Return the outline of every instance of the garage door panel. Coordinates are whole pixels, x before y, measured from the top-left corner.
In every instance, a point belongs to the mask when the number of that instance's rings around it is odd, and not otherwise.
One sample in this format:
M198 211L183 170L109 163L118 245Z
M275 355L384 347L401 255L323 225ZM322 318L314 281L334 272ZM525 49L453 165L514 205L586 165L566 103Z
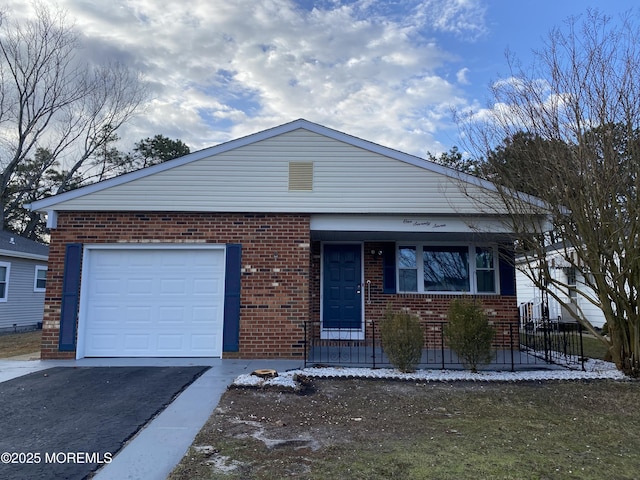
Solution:
M96 292L102 295L108 295L110 294L115 296L119 295L120 289L121 291L120 279L116 277L111 278L103 278L97 279L94 283L94 288Z
M159 249L132 248L114 249L89 249L85 260L88 266L83 279L81 327L84 336L84 356L221 356L224 295L224 251L220 249Z
M114 334L96 334L91 337L89 346L92 351L101 352L99 351L106 352L112 351L117 346L118 342L118 335Z
M180 324L185 324L185 308L181 306L165 306L158 308L158 321L159 325Z
M220 295L223 291L223 285L224 285L222 281L212 277L212 278L197 279L192 282L192 291L194 295L209 295L212 291L216 295Z
M95 307L92 316L92 320L93 324L96 328L100 328L104 326L113 326L117 324L119 319L122 315L121 308L110 304L111 305L95 305Z
M216 313L218 309L215 305L211 307L194 307L192 311L192 315L191 320L194 325L202 324L203 325L209 324L213 318L215 318Z
M185 266L192 266L198 264L197 260L192 257L188 258L184 258L178 255L165 255L160 252L156 251L152 253L160 260L158 261L154 261L154 265L159 265L164 268L175 268L180 269Z
M151 343L150 338L150 334L140 333L138 334L124 334L123 336L125 348L133 350L138 349L145 349L149 347Z
M183 279L161 279L159 282L159 292L164 295L185 295L188 291L187 286L187 282Z
M126 290L129 295L151 295L153 291L153 280L150 278L128 278L126 282ZM118 288L121 289L120 285Z
M194 350L199 351L205 351L210 348L211 345L215 344L218 340L217 336L211 335L192 335L190 338L191 343L190 347Z
M145 251L140 250L135 257L131 258L128 251L115 252L112 256L122 264L124 258L131 265L139 269L146 269L150 270L158 267L158 261L157 252L151 250Z
M184 340L183 335L173 334L161 334L157 336L158 340L158 350L165 353L172 352L180 352L184 350Z
M131 354L138 353L144 353L149 351L151 346L152 346L151 335L143 333L137 334L125 334L122 336L123 340L123 345L125 353L129 353Z
M151 326L153 318L153 310L151 306L130 306L124 309L124 318L123 320L126 325L147 326Z
M118 265L122 263L122 253L114 251L108 255L97 257L92 258L93 264L99 267L105 271L117 271ZM115 257L116 261L113 260Z

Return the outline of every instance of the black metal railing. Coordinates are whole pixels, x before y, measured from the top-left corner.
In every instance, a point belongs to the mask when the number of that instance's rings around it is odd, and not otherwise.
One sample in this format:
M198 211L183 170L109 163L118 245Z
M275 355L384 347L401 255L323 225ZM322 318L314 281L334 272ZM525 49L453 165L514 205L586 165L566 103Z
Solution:
M584 369L584 361L582 345L582 330L556 330L535 328L530 331L512 322L492 322L496 332L494 343L494 355L492 363L483 367L488 370L518 370L538 368L555 364ZM390 367L391 363L383 350L376 322L367 322L364 330L341 328L322 329L321 322L304 322L304 350L305 366L371 367L375 368ZM418 368L425 369L463 369L463 363L451 349L447 348L443 328L446 322L436 321L421 322L424 334L425 347Z
M583 327L578 323L564 323L542 319L535 322L526 322L520 329L520 345L522 349L528 349L549 363L559 364L571 366L578 363L584 371L584 364Z

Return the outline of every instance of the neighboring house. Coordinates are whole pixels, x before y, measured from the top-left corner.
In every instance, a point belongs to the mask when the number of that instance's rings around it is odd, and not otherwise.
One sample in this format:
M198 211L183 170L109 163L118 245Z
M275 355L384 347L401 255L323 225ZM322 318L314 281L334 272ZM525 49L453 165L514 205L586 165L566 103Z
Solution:
M47 273L48 246L19 236L10 232L0 231L0 332L24 330L34 328L42 323Z
M518 322L513 262L501 258L510 251L509 235L499 215L486 215L480 206L495 198L494 185L415 157L301 119L113 179L35 202L30 208L47 213L51 236L48 291L44 317L42 358L214 356L254 358L303 356L306 322L317 322L323 338L363 338L366 324L381 319L386 308L409 308L424 320L444 320L450 300L466 294L480 299L494 321Z
M595 327L601 329L606 322L603 311L588 299L598 299L591 288L585 284L585 275L565 260L559 246L553 246L548 249L545 261L547 263L552 280L547 287L548 293L534 285L533 281L524 273L529 268L525 259L517 259L516 268L517 295L522 320L538 323L542 320L546 309L551 323L576 323L573 313L578 312Z

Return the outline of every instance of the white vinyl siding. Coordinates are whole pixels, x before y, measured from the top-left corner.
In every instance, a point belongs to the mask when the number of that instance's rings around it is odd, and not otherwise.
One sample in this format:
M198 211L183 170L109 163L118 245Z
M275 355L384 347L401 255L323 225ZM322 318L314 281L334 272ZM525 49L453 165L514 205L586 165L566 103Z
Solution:
M386 213L477 214L480 205L486 203L488 190L468 184L462 191L460 181L456 178L303 129L298 129L286 133L206 157L124 183L100 190L56 204L55 210L112 210L254 212L347 213ZM291 162L313 164L313 191L290 190L289 169Z
M595 300L596 296L592 289L585 285L583 275L579 272L575 272L575 281L576 285L574 303L577 304L587 320L595 327L600 328L604 325L605 319L603 311L585 296ZM539 305L543 300L543 291L535 286L533 282L524 272L530 273L525 263L521 263L516 270L517 293L518 305L530 303L533 305ZM550 294L547 298L549 305L549 315L554 320L560 317L565 321L572 321L571 317L563 315L563 309L557 300ZM568 281L567 272L567 268L555 268L550 270L554 278L563 283ZM570 302L571 298L566 289L560 287L555 285L551 285L551 290L565 302Z

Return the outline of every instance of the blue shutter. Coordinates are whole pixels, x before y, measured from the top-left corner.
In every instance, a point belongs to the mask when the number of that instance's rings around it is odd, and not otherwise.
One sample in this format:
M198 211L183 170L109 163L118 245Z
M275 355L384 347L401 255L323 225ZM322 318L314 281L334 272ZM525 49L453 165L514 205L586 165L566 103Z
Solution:
M82 257L82 244L67 244L66 248L64 264L63 285L61 303L60 330L59 335L59 351L74 351L76 348L76 331L78 316L78 309L81 273Z
M395 243L384 244L382 251L383 251L383 293L388 294L396 294L396 254Z
M514 253L512 249L500 249L499 260L500 290L501 295L508 296L516 296L516 285L514 259Z
M226 244L225 284L224 316L223 335L223 352L239 352L240 303L241 275L241 244Z

